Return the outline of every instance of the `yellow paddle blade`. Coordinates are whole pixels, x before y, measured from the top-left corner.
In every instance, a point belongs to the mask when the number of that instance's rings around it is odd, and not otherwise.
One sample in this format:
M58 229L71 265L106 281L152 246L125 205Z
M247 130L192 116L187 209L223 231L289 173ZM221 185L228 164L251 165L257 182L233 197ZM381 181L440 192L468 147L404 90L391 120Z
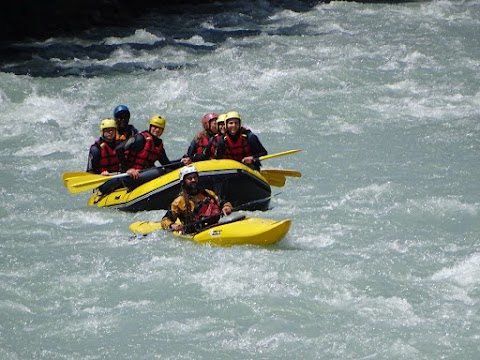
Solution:
M273 173L265 173L261 170L261 174L267 181L267 183L271 186L279 187L283 187L286 183L286 179L285 175L281 174Z
M62 177L63 181L64 181L70 178L81 176L89 175L91 173L85 172L65 172Z
M260 170L260 172L264 177L266 173L267 174L280 174L285 176L294 177L300 177L302 176L301 172L296 170L280 169L264 169Z
M77 193L94 189L100 186L115 176L106 176L94 174L86 173L85 175L81 176L72 177L65 180L65 185L71 193Z
M162 228L161 223L159 222L145 221L140 221L138 222L132 223L129 227L130 230L136 235L144 235L144 236L156 230L161 230Z
M266 155L259 157L259 160L262 161L277 157L288 155L301 151L300 149L295 149L297 150L290 150L278 153Z
M88 174L90 173L84 172L65 172L62 177L63 182L65 187L67 187L67 180L72 178L74 177L83 176Z

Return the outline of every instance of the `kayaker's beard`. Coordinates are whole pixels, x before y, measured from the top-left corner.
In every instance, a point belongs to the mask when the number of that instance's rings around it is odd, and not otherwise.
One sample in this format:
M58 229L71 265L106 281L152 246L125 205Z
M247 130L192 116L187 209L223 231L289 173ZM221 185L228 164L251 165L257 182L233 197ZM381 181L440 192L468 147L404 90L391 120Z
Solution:
M198 183L191 183L187 184L184 184L184 186L186 190L189 195L194 195L198 194L199 190L198 187Z

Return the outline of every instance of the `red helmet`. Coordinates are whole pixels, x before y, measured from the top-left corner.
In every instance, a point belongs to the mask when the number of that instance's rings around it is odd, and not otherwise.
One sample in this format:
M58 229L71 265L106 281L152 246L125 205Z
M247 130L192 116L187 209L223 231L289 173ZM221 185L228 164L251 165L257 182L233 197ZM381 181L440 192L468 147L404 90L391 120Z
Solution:
M205 130L209 130L210 128L210 123L209 125L210 120L215 119L217 119L219 115L215 113L212 112L210 113L205 114L201 120L202 125Z

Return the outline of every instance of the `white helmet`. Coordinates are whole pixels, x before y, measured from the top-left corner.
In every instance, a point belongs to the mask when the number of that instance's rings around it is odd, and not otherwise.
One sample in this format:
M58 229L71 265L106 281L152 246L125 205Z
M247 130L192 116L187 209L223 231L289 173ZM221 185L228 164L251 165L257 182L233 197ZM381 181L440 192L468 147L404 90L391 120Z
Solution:
M183 181L184 177L189 174L196 173L198 174L198 171L195 166L191 165L189 165L182 168L179 174L179 177L180 181Z

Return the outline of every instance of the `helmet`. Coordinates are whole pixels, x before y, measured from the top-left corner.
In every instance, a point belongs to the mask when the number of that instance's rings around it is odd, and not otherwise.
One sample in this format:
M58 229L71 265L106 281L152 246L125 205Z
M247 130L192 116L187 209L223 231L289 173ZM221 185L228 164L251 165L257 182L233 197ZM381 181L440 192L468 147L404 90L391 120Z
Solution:
M166 120L162 117L158 115L154 115L150 120L149 125L153 125L158 127L164 129L166 125Z
M113 116L116 117L118 113L123 112L124 112L128 113L128 117L130 117L130 113L128 107L124 105L119 105L114 109Z
M194 165L189 165L182 168L179 174L179 177L180 181L183 181L184 177L189 174L196 173L198 174L198 171Z
M227 113L225 119L226 121L230 119L236 118L237 120L238 118L241 124L241 118L238 112L235 111L231 111Z
M108 119L106 119L102 120L100 126L100 134L103 135L103 131L104 129L113 128L117 129L117 125L115 120L106 118Z
M218 124L223 122L224 123L225 123L226 115L227 114L223 114L219 115L216 121L218 127Z
M218 114L214 113L210 112L212 113L209 113L205 114L201 120L202 125L204 129L208 130L210 128L209 124L210 120L218 118Z

